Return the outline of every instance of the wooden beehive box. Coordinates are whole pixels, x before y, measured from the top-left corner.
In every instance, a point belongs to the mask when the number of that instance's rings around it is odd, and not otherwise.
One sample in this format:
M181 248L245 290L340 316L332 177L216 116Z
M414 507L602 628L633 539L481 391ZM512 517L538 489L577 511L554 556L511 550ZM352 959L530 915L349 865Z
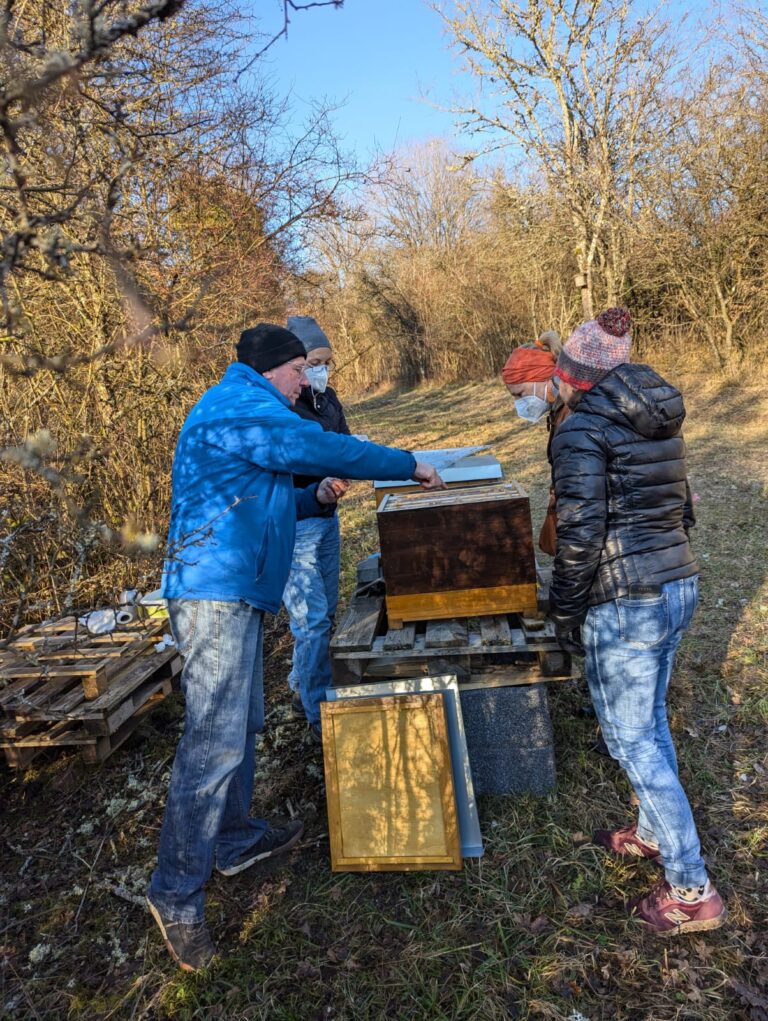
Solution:
M396 629L405 622L465 616L479 616L513 612L534 613L537 607L536 571L529 498L517 481L498 485L409 495L388 495L380 504L377 514L389 626Z

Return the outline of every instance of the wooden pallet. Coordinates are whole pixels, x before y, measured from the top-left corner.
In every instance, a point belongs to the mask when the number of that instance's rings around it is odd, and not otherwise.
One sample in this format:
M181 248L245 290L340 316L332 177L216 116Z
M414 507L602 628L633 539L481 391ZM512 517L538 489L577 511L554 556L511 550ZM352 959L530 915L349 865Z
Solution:
M9 682L0 691L0 713L18 718L45 719L60 719L61 715L84 700L100 698L111 686L111 682L125 671L126 665L142 653L149 652L167 627L167 620L134 622L124 629L100 636L89 635L72 617L54 624L41 625L38 630L25 629L0 655L0 678Z
M0 727L0 746L4 751L8 765L25 768L42 752L61 747L79 747L84 761L90 764L101 763L127 740L143 720L174 688L173 678L165 678L154 684L153 689L140 706L113 731L101 736L91 733L69 721L63 721L14 741L7 740L6 732Z
M3 654L0 673L13 679L0 693L0 745L10 766L26 766L43 750L60 747L79 747L86 762L101 762L131 734L145 713L169 694L177 682L183 661L174 646L156 653L154 647L161 633L167 630L167 620L135 622L119 634L86 637L69 621L24 630L21 634L22 650L14 643ZM81 681L91 670L94 659L105 673L107 685L92 698ZM33 657L38 673L28 677L16 666L20 652ZM56 670L51 677L50 663L59 663L66 660L67 678ZM78 657L82 651L84 664Z
M570 657L563 653L555 639L553 626L548 620L512 614L477 617L464 617L408 623L403 628L387 628L382 596L354 596L330 644L334 685L357 683L365 678L409 676L439 672L455 673L464 686L484 686L504 684L527 684L572 679Z

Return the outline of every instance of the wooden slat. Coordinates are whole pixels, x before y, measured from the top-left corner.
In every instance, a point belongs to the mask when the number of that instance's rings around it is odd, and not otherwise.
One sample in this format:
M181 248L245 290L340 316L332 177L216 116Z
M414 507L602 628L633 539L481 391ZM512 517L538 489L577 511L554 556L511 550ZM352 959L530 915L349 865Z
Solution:
M84 719L90 716L99 719L106 719L110 712L136 688L178 656L177 650L172 646L159 653L146 651L138 657L126 657L119 672L115 671L102 692L91 700L85 699L82 685L76 676L66 684L45 684L39 685L22 698L20 693L16 695L16 700L7 702L2 708L17 719L46 720L58 720L63 716L72 719Z
M450 656L458 654L473 656L482 656L494 654L508 654L545 651L558 651L559 645L552 639L547 639L534 643L528 643L520 629L511 629L511 643L497 646L483 646L481 634L469 634L467 644L463 647L444 647L427 649L425 645L425 635L416 633L412 648L403 650L385 650L384 645L384 636L375 639L370 650L359 652L333 652L333 662L351 662L355 660L370 659L381 657L406 658L414 654L423 655L429 657Z
M390 651L412 649L416 632L415 624L409 624L400 629L390 629L383 638L382 643L383 648L386 652Z
M0 740L0 748L15 747L21 748L32 747L55 747L92 744L96 743L97 737L88 734L80 727L68 721L62 721L54 725L16 741Z
M94 744L84 746L81 753L83 761L89 764L101 764L128 739L142 722L146 715L154 709L167 695L171 689L171 681L166 681L167 688L157 692L129 719L113 734L109 736L99 737Z
M49 705L53 697L62 696L73 688L78 702L84 700L84 693L79 677L69 677L47 682L41 677L19 680L8 686L2 694L9 696L2 700L1 709L6 713L17 719L36 718L36 714Z
M85 718L84 723L87 731L92 734L107 735L114 733L160 689L166 694L170 692L173 679L181 670L181 656L167 665L159 674L155 672L148 680L138 686L118 705L105 717L99 719L93 718ZM89 707L83 705L83 711L87 712Z
M525 648L527 644L525 635L522 629L511 627L510 630L510 638L512 646L519 648Z
M498 616L480 617L481 640L483 645L502 645L511 643L512 639L510 626L506 616L496 615Z
M332 657L331 662L333 685L338 686L359 683L363 678L368 662L368 658L350 658ZM366 657L365 653L359 653L353 655Z
M429 649L444 648L453 648L466 646L468 642L468 630L466 621L454 618L445 620L432 620L428 622L426 630L425 647Z
M151 635L131 634L128 641L112 644L101 643L95 649L88 644L81 648L75 646L68 650L59 649L51 653L44 651L27 654L28 660L19 659L12 665L3 664L0 673L13 680L0 693L0 706L7 712L15 713L18 701L22 695L23 709L28 711L45 706L53 700L59 700L63 697L69 709L83 699L96 699L108 690L110 679L123 673L132 660L154 644L158 625L150 629L156 633ZM82 685L82 694L77 690L71 690Z
M26 665L4 668L3 672L5 676L15 680L24 680L41 679L49 681L65 680L74 677L90 677L106 671L102 659L93 664L88 661L81 664L53 665L45 663L39 666L35 665Z
M148 653L129 664L123 673L111 683L106 692L96 700L81 703L68 710L66 700L51 705L52 712L60 714L66 712L69 718L77 720L105 720L133 691L157 673L170 670L171 677L181 670L181 659L176 648L172 646L159 653Z
M566 671L556 675L544 676L539 668L526 669L513 672L508 668L490 672L481 672L473 675L469 681L461 684L461 690L469 690L492 687L522 686L540 683L558 682L572 680L580 676L578 672Z
M14 639L11 648L25 652L34 652L48 656L55 652L64 654L69 647L73 656L81 655L88 650L101 651L104 656L112 649L119 656L130 643L138 642L154 636L164 625L156 623L147 627L146 632L130 631L115 631L102 635L92 635L82 628L76 633L49 635L34 635L26 638Z
M364 651L370 649L377 634L383 613L384 605L383 600L379 597L363 597L353 601L348 608L330 645L331 651Z
M80 667L74 665L62 666L51 666L47 664L42 667L22 667L4 671L5 675L14 679L27 682L37 680L43 682L43 687L50 690L43 691L40 687L26 702L34 704L42 704L50 698L51 694L68 687L74 683L82 684L83 695L88 699L96 698L106 690L108 682L108 672L103 661L91 666L85 664ZM12 698L3 698L3 705L7 708L12 702ZM8 692L8 687L3 693Z
M32 763L36 757L42 753L46 749L37 747L31 748L20 748L11 747L2 749L7 763L10 768L23 769Z
M58 620L26 625L17 631L17 636L27 636L33 634L54 634L59 632L74 631L79 627L77 619L73 616L67 616ZM86 629L80 627L81 632Z
M7 740L20 738L36 732L41 729L41 724L37 721L24 721L8 720L0 724L0 739Z
M40 647L27 652L28 660L35 663L46 663L62 665L68 662L78 664L86 664L93 661L111 663L122 658L136 654L150 645L155 639L138 639L133 635L129 642L106 645L79 647L75 646L59 647L55 649Z

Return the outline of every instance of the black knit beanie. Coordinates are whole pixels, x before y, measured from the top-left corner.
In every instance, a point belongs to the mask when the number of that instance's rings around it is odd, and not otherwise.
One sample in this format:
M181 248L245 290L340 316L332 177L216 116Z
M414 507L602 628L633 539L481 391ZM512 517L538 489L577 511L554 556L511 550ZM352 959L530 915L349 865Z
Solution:
M244 330L241 334L236 346L237 360L262 373L298 357L305 358L305 348L300 339L290 331L280 326L266 323L259 323L255 327Z

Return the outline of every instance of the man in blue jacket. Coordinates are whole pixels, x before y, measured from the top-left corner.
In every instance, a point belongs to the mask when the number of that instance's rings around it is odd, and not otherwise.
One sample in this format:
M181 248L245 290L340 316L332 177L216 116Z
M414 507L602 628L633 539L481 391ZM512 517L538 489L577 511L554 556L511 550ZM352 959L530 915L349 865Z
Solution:
M330 432L293 414L291 408L306 381L304 345L293 333L279 326L261 324L242 333L237 346L237 362L230 365L219 383L208 390L190 412L182 428L174 457L172 507L162 591L168 602L172 631L185 662L181 680L186 702L184 731L175 757L160 840L158 863L148 888L148 904L172 956L183 969L193 971L208 965L215 953L204 919L204 886L214 868L231 876L296 844L304 829L300 820L280 828L249 815L255 769L255 737L264 724L262 657L263 614L278 612L291 563L296 520L331 512L342 489L336 478L418 480L426 489L443 487L435 468L416 461L412 454ZM292 474L322 476L322 481L305 489L294 489Z

